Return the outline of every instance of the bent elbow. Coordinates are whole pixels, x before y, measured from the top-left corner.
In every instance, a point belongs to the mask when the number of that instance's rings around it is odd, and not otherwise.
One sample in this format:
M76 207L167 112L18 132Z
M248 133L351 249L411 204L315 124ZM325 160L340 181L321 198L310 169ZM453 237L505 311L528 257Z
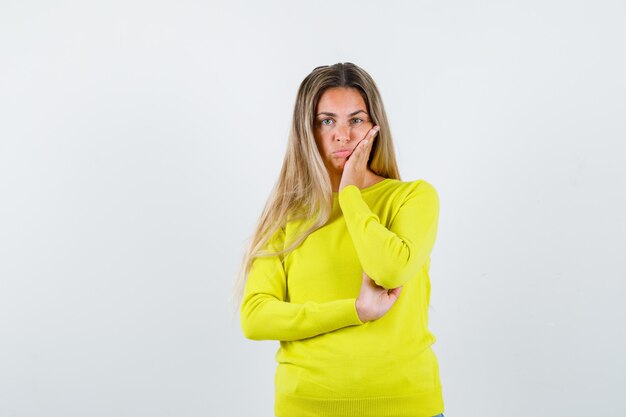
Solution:
M388 266L385 270L380 272L380 278L374 280L376 284L388 290L403 286L407 282L417 275L422 268L428 258L427 256L426 259L419 259L418 262L408 262L402 265L396 263Z
M243 334L247 339L254 340L267 340L271 339L271 335L268 331L267 314L265 314L265 307L266 301L264 298L257 295L244 300L240 310L240 326Z
M254 317L254 309L251 307L250 300L245 300L241 306L240 311L240 326L243 334L247 339L254 340L259 340L258 330L258 326L255 322Z
M243 334L247 339L254 340L265 340L261 331L260 332L261 327L256 322L250 314L245 314L242 310L240 321L240 326Z
M241 325L243 335L248 339L253 340L262 340L260 336L259 336L255 326L250 326L248 320Z
M380 286L387 290L390 290L404 285L411 277L410 275L407 279L404 275L397 275L395 276L378 280L375 280L375 283Z

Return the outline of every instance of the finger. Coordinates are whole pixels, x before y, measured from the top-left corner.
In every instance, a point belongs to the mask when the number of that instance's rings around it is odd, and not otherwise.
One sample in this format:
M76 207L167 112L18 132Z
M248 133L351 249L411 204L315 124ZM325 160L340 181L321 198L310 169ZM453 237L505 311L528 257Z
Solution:
M364 272L363 276L362 285L375 289L378 286L373 279L366 274Z
M357 147L362 146L360 147L364 147L371 143L370 148L370 150L374 140L377 136L377 134L380 129L380 127L378 126L374 126L373 128L369 130L364 139L361 140L357 146ZM363 145L360 144L362 143Z
M366 134L364 138L365 139L373 138L376 137L377 134L380 129L380 126L376 125L374 125Z
M373 143L373 142L377 137L377 135L380 129L380 126L375 125L372 129L371 128L368 136L366 139L366 145L369 141L369 143Z
M372 138L372 140L376 139L378 136L378 132L380 132L380 126L376 125L370 131L370 135Z
M402 286L395 288L388 291L388 294L397 298L400 294L402 290Z

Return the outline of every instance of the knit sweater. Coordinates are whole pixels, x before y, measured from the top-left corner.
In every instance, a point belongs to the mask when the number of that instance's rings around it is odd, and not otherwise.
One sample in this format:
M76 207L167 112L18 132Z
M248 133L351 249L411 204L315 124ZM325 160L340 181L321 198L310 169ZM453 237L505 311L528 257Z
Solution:
M428 309L430 297L430 256L438 229L439 199L435 188L425 180L405 182L388 178L362 189L350 184L334 194L332 214L328 222L307 237L303 243L287 255L254 258L249 272L240 311L241 324L245 337L255 340L279 340L280 344L276 357L274 412L277 417L335 416L384 417L431 417L444 411L438 361L431 347L437 338L428 330ZM363 271L379 285L387 289L403 286L397 301L383 317L365 323L360 320L355 305L361 285ZM266 248L273 250L282 249L285 242L289 242L298 224L289 222L272 236Z

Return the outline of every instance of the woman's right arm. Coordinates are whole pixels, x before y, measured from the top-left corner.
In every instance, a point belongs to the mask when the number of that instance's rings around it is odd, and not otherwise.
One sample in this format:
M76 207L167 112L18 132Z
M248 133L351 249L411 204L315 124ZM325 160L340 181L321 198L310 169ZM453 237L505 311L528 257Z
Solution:
M279 256L254 258L247 279L240 311L240 322L245 337L255 340L269 340L292 341L308 338L349 326L363 324L358 315L356 308L356 298L340 299L323 303L309 302L298 304L285 301L287 290L287 278L283 265ZM279 242L280 229L272 242ZM274 251L277 246L270 243L270 248Z

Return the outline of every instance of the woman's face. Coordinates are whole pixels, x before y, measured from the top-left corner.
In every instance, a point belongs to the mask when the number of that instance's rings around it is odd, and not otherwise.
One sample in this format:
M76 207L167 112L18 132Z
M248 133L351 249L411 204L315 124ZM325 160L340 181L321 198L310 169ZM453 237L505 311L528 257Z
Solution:
M373 126L371 119L367 111L367 107L363 98L356 88L333 87L324 91L319 100L316 108L314 124L314 134L317 146L330 175L341 175L348 156Z

